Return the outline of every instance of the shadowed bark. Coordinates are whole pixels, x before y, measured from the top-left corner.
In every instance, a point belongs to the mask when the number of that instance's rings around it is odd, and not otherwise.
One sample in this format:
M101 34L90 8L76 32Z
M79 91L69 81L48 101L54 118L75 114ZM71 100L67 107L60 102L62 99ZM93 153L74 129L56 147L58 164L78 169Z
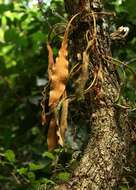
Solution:
M118 189L120 178L122 173L123 165L125 161L129 143L129 134L128 125L127 112L120 108L114 105L119 95L120 91L120 84L118 75L115 66L112 62L112 58L110 50L110 39L108 30L107 17L106 13L104 14L103 6L101 0L88 0L80 1L80 4L76 3L76 7L72 9L71 5L75 3L70 0L65 0L65 6L70 16L71 16L84 8L84 12L76 24L76 28L71 36L72 40L72 44L70 46L70 57L72 57L72 61L75 63L81 62L76 55L81 56L87 45L86 39L85 37L88 30L90 39L94 38L94 31L96 28L96 38L90 50L89 55L89 77L91 81L95 73L97 76L95 84L85 96L85 100L89 98L90 126L90 137L89 141L79 165L73 173L71 177L70 181L65 184L61 184L53 188L55 190L107 190ZM95 18L91 14L95 11ZM95 24L95 20L96 18L96 27Z

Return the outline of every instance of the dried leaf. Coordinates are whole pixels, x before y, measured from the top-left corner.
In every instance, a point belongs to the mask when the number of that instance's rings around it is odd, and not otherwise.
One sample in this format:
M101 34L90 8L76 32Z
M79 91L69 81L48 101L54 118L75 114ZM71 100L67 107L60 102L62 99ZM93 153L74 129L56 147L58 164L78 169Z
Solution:
M44 126L46 122L46 116L45 112L42 111L41 116L41 122L42 126Z
M53 52L50 45L48 43L47 47L49 52L49 61L48 72L50 83L49 101L49 105L48 105L51 110L52 114L51 115L51 119L49 125L47 140L48 145L48 149L51 150L58 144L58 141L57 130L60 131L60 136L62 139L63 140L59 143L63 144L64 142L64 136L65 130L67 126L67 109L68 105L66 99L64 102L66 103L63 103L61 118L60 126L59 130L58 129L57 120L59 119L55 117L55 108L58 104L61 98L64 97L65 99L66 95L66 91L65 93L66 88L66 84L68 77L69 72L68 69L68 62L67 58L68 52L67 48L68 44L68 36L69 28L73 19L78 15L79 15L79 13L75 15L74 15L68 24L68 25L65 32L64 37L62 42L61 47L59 51L58 56L56 59L56 63L54 64L53 56ZM64 112L66 112L65 114L64 116ZM63 116L64 118L63 120L62 118Z
M50 151L54 149L58 143L58 138L56 134L57 128L57 126L55 116L53 113L51 119L49 126L47 138L48 150Z
M51 90L49 96L49 106L50 108L54 108L57 104L59 100L63 94L65 90L69 72L68 71L68 62L67 58L68 52L67 48L68 44L68 34L71 23L74 19L76 17L80 14L78 13L72 17L67 26L64 36L61 46L60 51L59 49L58 57L56 59L56 63L54 64L53 71L51 74Z
M92 14L94 25L94 29L92 39L89 40L88 38L89 30L86 32L87 46L83 53L83 59L81 67L81 72L79 78L79 80L77 82L79 86L78 92L77 95L78 93L81 97L82 98L83 98L84 90L85 85L88 79L89 73L88 69L89 61L89 52L88 52L91 47L92 49L92 45L93 46L96 39L97 32L96 27L96 21L94 12L90 13Z
M65 35L63 40L62 45L59 51L59 55L56 59L56 65L55 63L54 68L51 77L51 90L49 96L49 105L51 108L55 107L58 102L60 98L64 92L66 86L66 82L68 77L68 62L66 57L68 53L67 50L67 36Z
M68 109L68 101L66 91L65 91L63 95L63 102L62 107L60 120L60 124L58 128L57 134L59 138L58 143L62 146L64 146L65 134L65 132L67 128L67 123Z
M89 60L89 56L85 50L83 53L83 62L81 66L81 73L80 78L81 82L80 85L81 93L83 93L85 85L88 79L89 72L88 71Z

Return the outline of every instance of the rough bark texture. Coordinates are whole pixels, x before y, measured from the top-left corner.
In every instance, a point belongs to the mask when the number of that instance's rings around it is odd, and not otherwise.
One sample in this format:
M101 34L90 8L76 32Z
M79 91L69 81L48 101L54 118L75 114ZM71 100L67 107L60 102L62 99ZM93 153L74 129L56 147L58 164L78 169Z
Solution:
M97 69L97 82L86 96L88 100L88 96L89 98L91 107L89 111L90 111L90 137L89 141L79 165L73 173L69 182L68 183L59 185L53 188L55 190L107 190L118 189L118 186L126 156L127 151L129 142L129 135L128 128L127 113L123 110L118 108L114 104L119 94L120 90L120 86L117 73L115 68L112 62L110 50L110 43L108 31L108 27L106 24L105 17L101 16L102 17L96 17L97 40L90 51L90 60L89 64L90 72L90 78ZM86 49L86 44L85 35L88 29L92 35L94 28L94 21L91 15L84 20L82 19L78 22L76 30L72 34L73 38L71 48L74 49L73 59L75 63L80 62L76 56L78 54L82 55L82 52ZM102 5L100 0L83 1L85 9L89 12L93 11L98 12L103 12ZM67 0L65 5L70 14L75 14L76 10L75 9L71 11L68 7L69 7ZM80 10L80 6L75 8ZM86 21L90 19L90 22Z

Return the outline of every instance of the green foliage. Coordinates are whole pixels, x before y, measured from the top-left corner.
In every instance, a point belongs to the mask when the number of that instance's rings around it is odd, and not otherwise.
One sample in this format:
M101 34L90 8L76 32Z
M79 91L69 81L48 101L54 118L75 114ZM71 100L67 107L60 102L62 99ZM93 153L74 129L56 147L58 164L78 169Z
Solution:
M64 181L68 181L70 177L70 174L67 172L60 172L57 176L58 179Z
M56 157L54 154L47 151L46 136L45 138L44 131L40 123L40 108L41 92L47 80L46 74L47 72L48 56L46 48L46 44L49 32L52 25L59 21L60 22L60 18L53 16L53 9L55 13L57 9L61 12L62 8L62 4L61 1L55 1L51 7L44 5L45 13L42 13L38 5L31 5L31 1L21 0L23 1L10 1L7 5L3 0L0 5L0 22L1 26L0 31L0 88L1 95L0 106L0 129L1 132L0 137L0 190L19 189L35 189L42 184L55 184L51 179L52 160L55 162Z
M126 7L126 10L129 15L128 17L130 21L134 23L135 25L136 23L136 11L135 0L129 0L128 2L128 0L124 2L124 6Z
M11 150L7 150L5 153L5 157L8 161L12 163L13 162L15 162L15 155L13 151Z
M40 6L36 5L31 6L31 1L24 0L20 1L8 1L8 4L1 0L0 3L0 59L0 92L1 96L0 103L0 183L0 190L33 190L38 189L41 185L45 186L47 185L51 186L60 181L67 181L70 176L70 171L63 168L68 165L71 159L71 153L69 150L67 154L61 149L57 149L52 153L47 151L46 134L40 123L40 106L41 92L47 81L47 72L48 56L46 46L48 35L53 25L57 23L66 22L63 2L60 0L53 0L50 5L45 1ZM135 0L118 1L113 0L111 1L107 0L105 2L107 9L116 10L117 14L117 18L111 22L111 26L127 26L130 28L130 32L125 42L113 45L113 53L115 57L127 62L131 69L136 72L136 58L135 54L136 50L136 22ZM135 84L136 77L126 66L125 71L126 75L122 89L122 94L134 107L136 103L136 82ZM128 174L125 178L125 183L123 180L121 189L128 189L126 184L129 183L132 188L135 188L133 180L129 180L133 174L135 165L130 154L130 160L132 160L129 167L132 174ZM79 150L81 146L80 143L82 138L85 134L81 128L79 131L77 143L68 135L68 142L72 148L76 147ZM53 50L56 57L59 42L54 40L54 46ZM136 152L136 148L132 148L132 153ZM77 112L76 107L73 111L73 115ZM136 113L130 114L133 119L135 114ZM80 125L84 125L83 121L80 121ZM84 106L79 103L81 108ZM81 119L78 117L77 121Z

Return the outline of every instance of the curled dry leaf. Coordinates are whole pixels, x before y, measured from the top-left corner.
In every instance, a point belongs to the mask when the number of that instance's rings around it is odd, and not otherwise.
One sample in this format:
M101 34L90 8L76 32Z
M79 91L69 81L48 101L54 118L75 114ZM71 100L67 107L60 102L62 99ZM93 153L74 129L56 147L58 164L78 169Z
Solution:
M54 108L58 102L60 98L63 94L65 89L66 83L68 76L68 66L67 53L68 55L67 48L67 35L65 35L63 40L62 45L59 51L59 55L56 59L56 63L55 63L51 77L51 90L49 96L49 106L52 108Z
M50 150L54 149L57 144L58 144L58 140L57 131L58 127L57 122L58 118L55 117L55 109L61 99L62 98L66 99L66 84L68 77L69 73L68 68L68 62L67 58L68 52L67 48L68 44L68 34L71 23L76 16L80 14L78 12L77 14L73 16L69 22L65 32L63 40L57 57L56 60L55 65L54 63L53 56L53 52L51 47L48 43L47 47L49 54L48 58L49 60L48 71L48 75L50 83L49 102L49 104L48 105L52 114L50 116L50 120L47 138L48 148ZM64 100L62 108L62 110L60 118L60 126L58 132L61 139L60 142L61 145L65 144L64 143L64 138L65 130L67 126L67 116L68 104L67 100ZM43 120L45 123L45 116L43 113ZM43 110L43 112L45 108L44 106Z
M44 126L46 122L46 115L44 111L42 111L41 116L41 122L42 126Z
M58 143L62 146L64 146L65 134L65 132L67 128L67 124L68 110L68 101L66 91L65 91L63 95L63 100L62 107L61 111L60 124L58 128L57 134L59 138Z
M83 55L83 61L81 67L80 81L79 79L80 85L79 83L80 87L80 95L83 96L84 90L85 85L88 79L89 72L88 71L89 60L89 56L86 50L85 52L84 50Z
M49 73L50 73L51 84L50 88L51 88L49 95L49 107L53 110L58 103L61 97L62 97L66 87L66 84L68 76L68 63L67 58L66 58L68 53L67 52L67 36L65 35L63 40L62 45L59 51L59 55L57 59L56 57L56 62L53 68L53 70L51 69ZM49 150L55 149L54 148L58 143L58 141L56 140L58 137L56 131L57 133L57 123L56 119L53 114L53 116L51 119L48 132L48 136L47 141Z
M94 12L92 12L92 16L94 24L93 28L94 26L92 39L88 40L90 39L88 39L89 29L86 33L87 46L85 50L83 51L83 55L81 67L81 71L78 81L77 81L79 88L77 92L77 95L78 93L81 97L82 99L84 95L84 90L86 83L88 79L89 73L88 69L89 61L89 49L92 48L96 39L97 32L96 27L96 21Z
M54 65L53 51L49 43L47 44L48 56L48 74L49 82L51 79L52 74ZM45 110L46 104L45 106L46 92L46 88L45 86L42 92L42 97L41 104L40 104L42 108L41 117L41 124L44 126L46 122L46 115Z
M69 22L65 32L64 37L62 42L61 47L59 51L58 56L56 59L56 63L54 64L53 71L51 77L51 88L49 96L49 106L50 108L54 108L57 104L59 100L62 96L65 90L69 72L68 71L68 62L67 58L68 52L67 48L68 46L68 34L71 23L74 19L76 17L80 14L78 12L77 14L73 16Z
M58 142L57 137L58 139L57 132L57 127L58 129L57 123L57 119L59 119L55 117L55 108L58 103L64 92L66 87L66 83L68 76L68 68L67 53L68 55L67 48L67 33L65 32L63 41L61 47L59 51L58 56L56 59L56 63L54 65L53 57L53 53L51 48L49 45L47 46L49 53L49 61L48 72L50 83L50 89L51 89L49 93L49 106L52 111L51 118L49 125L48 133L47 138L48 149L50 150L54 149Z
M56 134L57 130L57 126L55 116L56 115L52 114L49 126L47 137L48 150L50 151L54 149L58 143L58 138Z

